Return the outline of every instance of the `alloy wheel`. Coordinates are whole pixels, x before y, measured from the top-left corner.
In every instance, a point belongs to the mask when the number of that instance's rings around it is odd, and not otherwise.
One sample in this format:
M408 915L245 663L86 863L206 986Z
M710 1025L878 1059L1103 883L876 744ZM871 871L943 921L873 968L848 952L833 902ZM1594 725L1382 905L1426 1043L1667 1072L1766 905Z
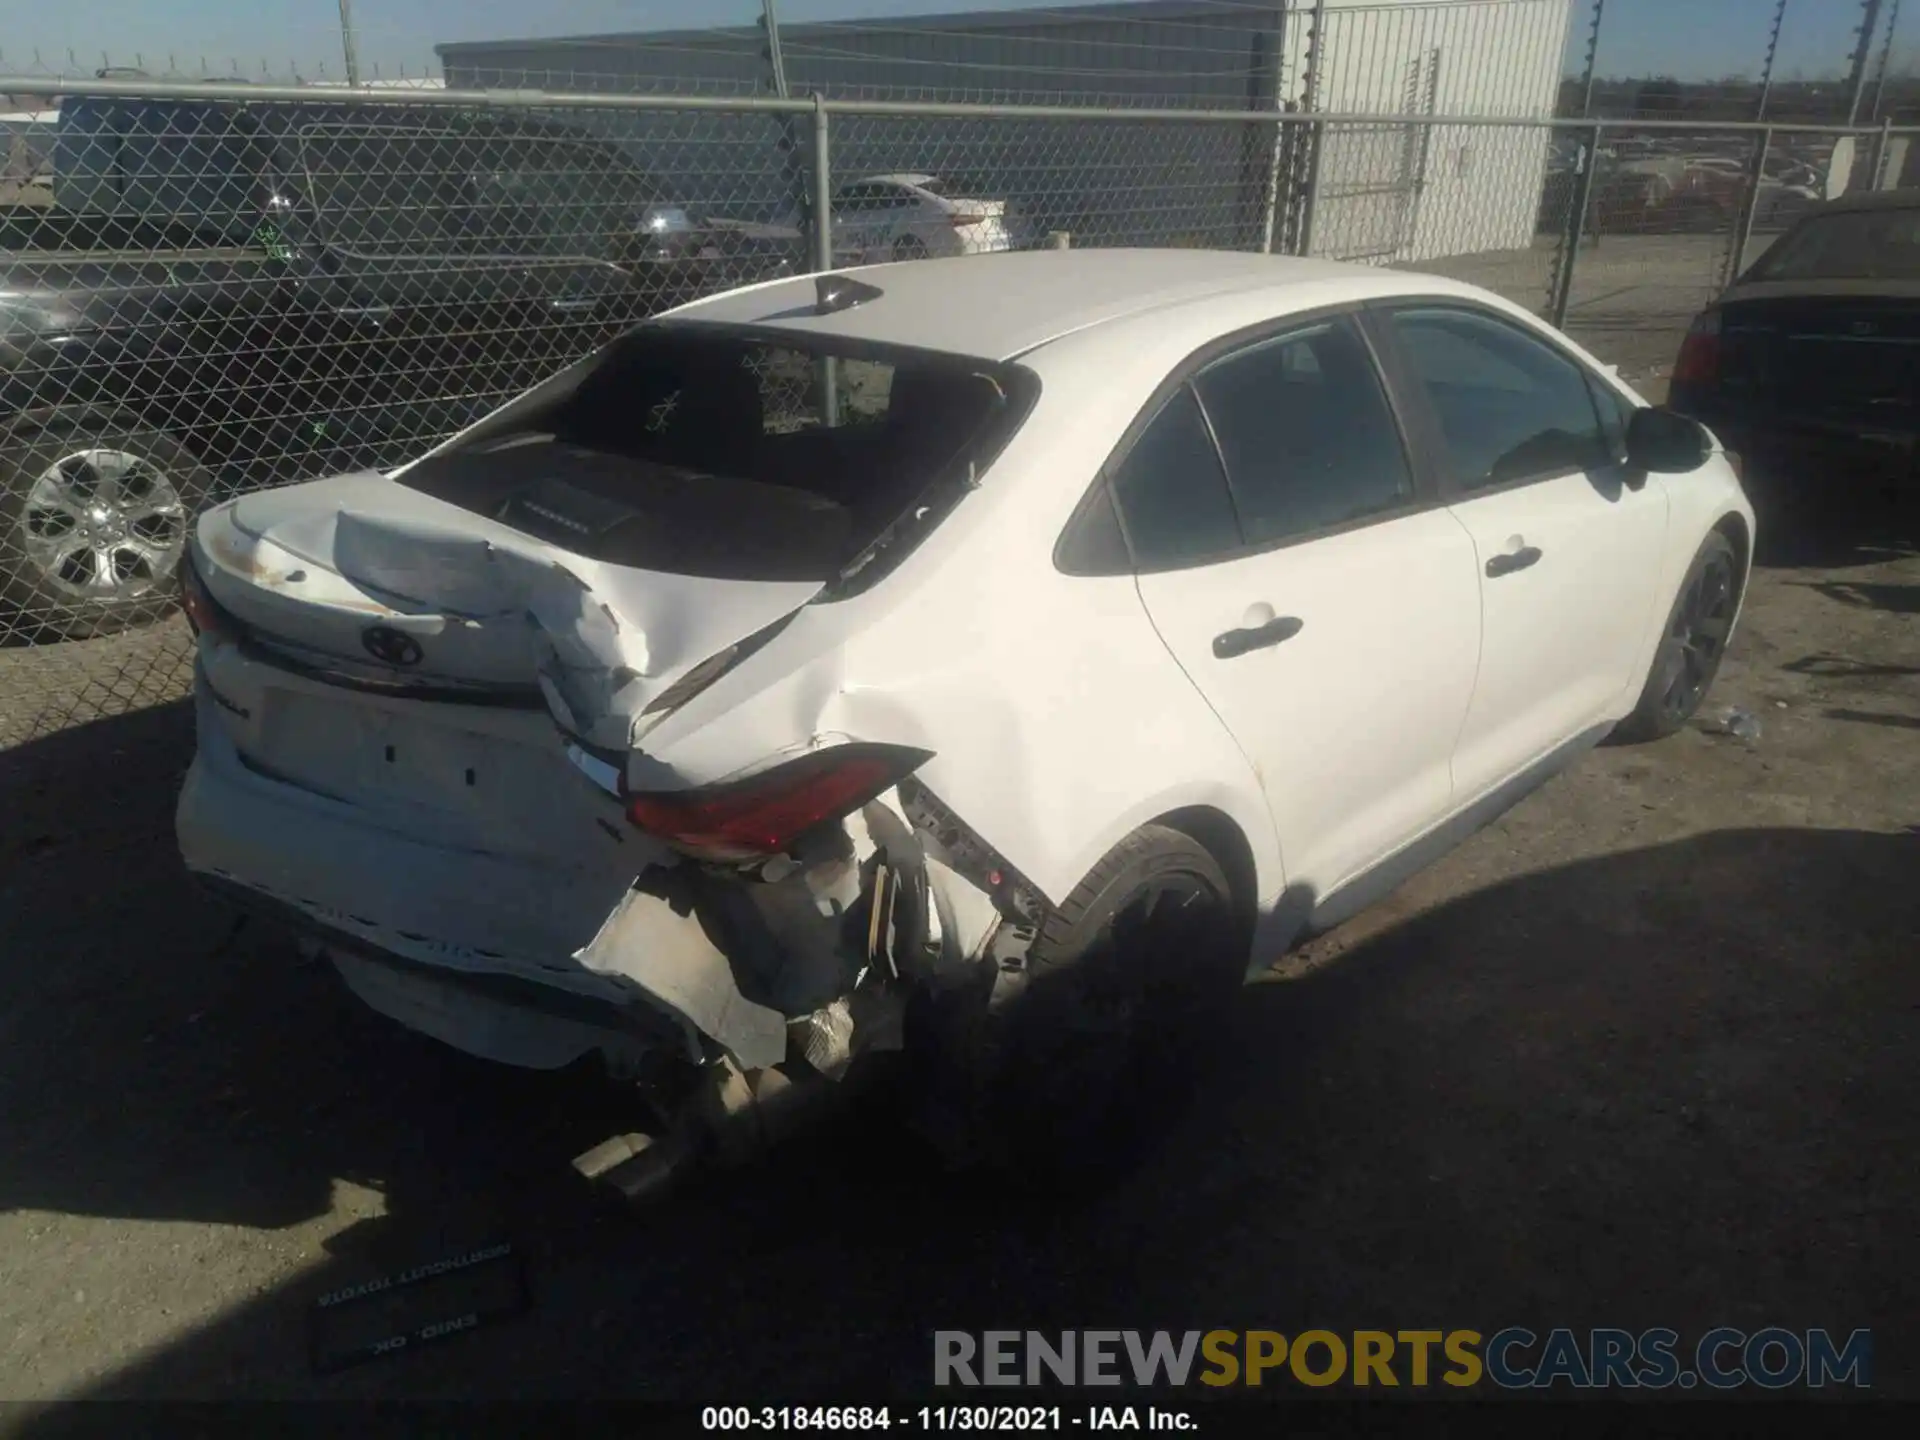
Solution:
M1668 681L1662 692L1661 707L1671 718L1684 719L1696 709L1715 673L1730 632L1734 608L1734 584L1731 566L1726 557L1715 555L1693 575L1675 611L1668 638L1669 664Z
M23 550L36 569L42 589L69 600L98 602L136 599L168 579L180 561L189 520L177 487L165 471L143 456L120 449L94 448L72 452L54 461L31 484L21 516Z

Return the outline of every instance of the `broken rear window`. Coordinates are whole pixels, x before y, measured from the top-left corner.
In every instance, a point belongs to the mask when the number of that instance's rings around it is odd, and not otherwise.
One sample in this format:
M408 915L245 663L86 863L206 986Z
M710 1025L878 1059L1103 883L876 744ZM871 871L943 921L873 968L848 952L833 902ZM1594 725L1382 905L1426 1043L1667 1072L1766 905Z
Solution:
M610 345L573 394L506 434L481 432L473 443L413 466L400 481L595 559L646 569L730 579L833 581L904 530L924 531L945 508L927 493L946 479L949 500L1019 423L1011 398L1024 371L926 352L879 347L839 357L743 334L655 324Z

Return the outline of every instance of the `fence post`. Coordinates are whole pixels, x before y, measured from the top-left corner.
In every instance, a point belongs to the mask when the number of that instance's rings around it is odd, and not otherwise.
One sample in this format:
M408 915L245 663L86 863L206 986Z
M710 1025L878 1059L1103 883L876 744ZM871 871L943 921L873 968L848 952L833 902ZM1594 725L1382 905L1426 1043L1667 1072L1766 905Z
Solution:
M1579 152L1575 187L1569 214L1564 225L1563 240L1549 306L1551 323L1557 328L1564 328L1575 274L1580 239L1591 200L1594 173L1597 169L1602 126L1597 124L1588 130Z
M812 260L815 271L829 271L833 264L831 228L831 180L829 116L823 95L817 92L813 95L812 198Z
M1748 173L1746 191L1737 217L1728 260L1722 284L1730 287L1744 270L1744 256L1749 244L1758 209L1760 192L1773 133L1772 127L1766 127L1756 138L1754 155Z
M1306 138L1309 148L1304 191L1300 201L1300 213L1297 254L1303 258L1312 254L1314 224L1320 188L1325 121L1312 121Z
M815 92L813 96L813 201L812 233L813 263L816 272L826 272L833 268L829 117L823 93ZM817 362L823 423L829 428L837 427L840 419L836 359L826 355Z
M1883 116L1879 132L1875 139L1872 165L1869 172L1871 190L1877 191L1889 188L1886 184L1886 172L1892 137L1891 132L1892 125L1891 116Z

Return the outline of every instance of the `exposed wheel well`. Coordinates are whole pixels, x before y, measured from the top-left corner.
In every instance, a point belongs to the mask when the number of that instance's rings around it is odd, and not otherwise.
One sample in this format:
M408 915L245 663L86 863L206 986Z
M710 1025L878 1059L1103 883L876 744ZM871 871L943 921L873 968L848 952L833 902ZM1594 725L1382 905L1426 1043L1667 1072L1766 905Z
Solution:
M1258 887L1256 866L1251 848L1238 824L1223 812L1208 806L1191 806L1160 816L1153 822L1182 832L1206 848L1223 870L1231 887L1235 910L1251 925L1258 906Z

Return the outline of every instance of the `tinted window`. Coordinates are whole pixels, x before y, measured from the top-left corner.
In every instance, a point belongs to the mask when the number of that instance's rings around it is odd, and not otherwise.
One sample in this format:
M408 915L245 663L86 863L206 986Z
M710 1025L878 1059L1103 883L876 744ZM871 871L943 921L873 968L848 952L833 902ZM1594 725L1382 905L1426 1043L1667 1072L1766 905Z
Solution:
M1920 280L1920 208L1833 213L1808 220L1777 242L1746 278L1752 280L1871 279Z
M1611 456L1617 461L1623 461L1626 453L1626 431L1631 409L1627 401L1597 376L1589 375L1588 380L1594 404L1600 416L1603 437Z
M1459 487L1473 489L1574 470L1604 467L1611 462L1585 371L1549 346L1498 320L1455 310L1405 310L1394 313L1393 322L1406 356L1431 400L1446 441L1451 474Z
M1232 551L1241 539L1218 453L1191 390L1183 386L1165 405L1112 474L1112 488L1138 566L1143 569L1165 568Z
M1256 546L1393 509L1412 496L1412 483L1399 434L1369 352L1349 323L1341 320L1264 343L1209 366L1194 382L1225 457L1232 493L1247 542Z

